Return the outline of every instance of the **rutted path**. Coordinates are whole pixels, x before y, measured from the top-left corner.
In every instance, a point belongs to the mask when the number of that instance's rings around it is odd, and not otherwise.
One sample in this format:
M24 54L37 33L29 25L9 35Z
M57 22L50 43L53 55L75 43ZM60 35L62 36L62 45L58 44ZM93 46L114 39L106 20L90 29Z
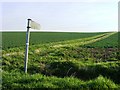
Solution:
M92 37L80 39L71 40L67 41L64 41L59 44L57 44L51 47L56 47L54 48L59 47L72 46L77 46L84 45L98 41L106 38L116 33L104 33L106 34L97 35Z
M76 46L85 45L90 43L94 43L95 42L106 38L116 33L111 32L113 33L106 33L94 36L86 38L72 40L57 42L49 44L45 44L48 46L52 48L58 48L65 47L68 46L66 47L71 46L69 47L73 46L71 47ZM24 55L24 52L22 51L18 51L20 52L12 52L4 54L2 54L3 57L7 56L18 55ZM34 50L36 52L34 53L39 53L41 50L41 48L38 48Z

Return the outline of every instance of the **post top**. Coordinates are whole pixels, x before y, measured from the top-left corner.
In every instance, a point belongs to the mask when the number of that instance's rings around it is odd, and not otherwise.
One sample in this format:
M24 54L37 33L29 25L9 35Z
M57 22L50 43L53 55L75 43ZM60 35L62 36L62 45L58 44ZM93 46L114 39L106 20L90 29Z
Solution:
M32 19L27 19L30 20Z

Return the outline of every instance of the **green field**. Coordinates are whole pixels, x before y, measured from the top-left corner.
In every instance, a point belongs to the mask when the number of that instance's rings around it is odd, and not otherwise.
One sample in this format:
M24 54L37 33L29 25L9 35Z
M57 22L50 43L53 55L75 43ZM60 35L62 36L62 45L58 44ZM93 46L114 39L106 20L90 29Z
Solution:
M2 88L6 90L7 89L13 89L34 88L32 89L39 88L51 88L72 89L101 89L99 90L108 89L114 89L112 88L119 90L120 88L120 51L118 48L118 33L108 32L110 33L55 33L31 33L31 40L30 42L31 44L29 48L29 53L28 72L26 75L24 72L24 57L25 49L24 45L25 41L22 39L25 39L25 33L10 33L5 32L2 36L3 36L3 41L2 60L3 58L2 65L2 70L3 68L2 74L3 78L2 82ZM12 37L17 37L15 38L11 40ZM6 38L9 36L11 38ZM24 37L22 37L23 35L24 34Z
M82 38L93 36L98 35L103 33L69 33L65 32L67 33L63 32L65 33L59 32L31 32L30 37L30 45L41 44L55 42L69 40L77 39ZM25 32L3 32L2 35L2 42L3 40L2 44L2 48L5 49L17 47L20 47L25 46L26 34Z
M108 48L118 47L119 43L118 42L118 33L117 33L113 35L112 36L99 41L85 46L90 47L106 47L104 48L110 47Z

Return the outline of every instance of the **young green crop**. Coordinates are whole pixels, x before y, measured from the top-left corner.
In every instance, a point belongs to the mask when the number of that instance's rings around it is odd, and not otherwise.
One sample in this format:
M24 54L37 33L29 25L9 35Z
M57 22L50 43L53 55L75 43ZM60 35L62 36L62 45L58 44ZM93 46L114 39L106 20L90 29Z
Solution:
M95 48L93 47L104 48L118 48L119 44L120 44L119 41L118 35L120 32L118 32L114 34L109 37L99 41L86 45L84 45L84 47L88 47L91 48L89 47L93 48L91 47Z
M72 40L82 38L89 37L101 34L104 34L102 33L75 33L59 32L31 32L30 39L30 45L43 44L54 42L69 40ZM17 47L21 47L25 46L26 34L25 32L2 32L2 49L7 50L5 49Z

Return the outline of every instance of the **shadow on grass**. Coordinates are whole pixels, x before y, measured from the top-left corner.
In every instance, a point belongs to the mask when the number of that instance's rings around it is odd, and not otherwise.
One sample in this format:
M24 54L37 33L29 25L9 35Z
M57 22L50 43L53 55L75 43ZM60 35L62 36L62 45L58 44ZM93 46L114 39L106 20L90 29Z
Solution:
M78 63L74 63L70 61L67 61L63 62L53 62L48 65L47 65L40 67L36 67L38 66L34 67L34 65L32 68L32 66L28 68L28 72L32 74L37 73L41 73L48 76L52 76L63 77L61 78L65 77L74 76L72 77L80 78L82 80L89 80L97 78L100 74L101 75L110 79L116 83L119 84L120 82L120 63L115 63L117 64L113 63L103 64L87 65Z

